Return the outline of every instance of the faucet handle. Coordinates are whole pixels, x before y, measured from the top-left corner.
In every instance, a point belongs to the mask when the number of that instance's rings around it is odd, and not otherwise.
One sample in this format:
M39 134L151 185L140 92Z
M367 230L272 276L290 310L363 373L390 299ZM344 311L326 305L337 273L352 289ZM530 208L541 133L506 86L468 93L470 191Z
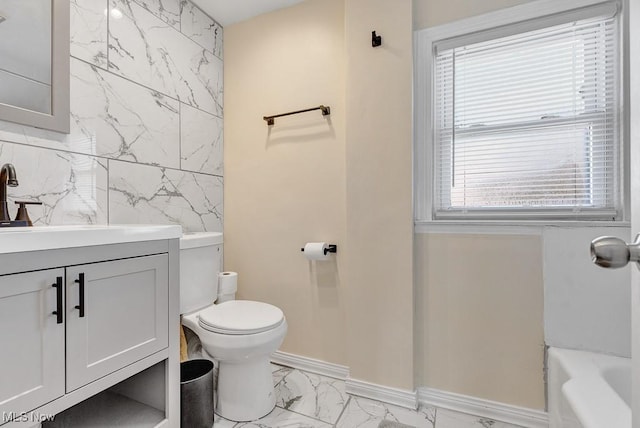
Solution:
M18 211L16 216L15 221L25 221L28 226L33 226L32 222L28 215L26 205L42 205L42 202L28 201L15 201L15 204L19 205Z

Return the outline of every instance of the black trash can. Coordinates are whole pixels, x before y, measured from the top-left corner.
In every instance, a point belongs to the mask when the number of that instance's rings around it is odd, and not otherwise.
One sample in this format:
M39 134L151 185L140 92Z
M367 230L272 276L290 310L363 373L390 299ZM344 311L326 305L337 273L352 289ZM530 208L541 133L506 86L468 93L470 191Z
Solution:
M214 421L214 410L213 405L214 401L213 378L213 362L203 359L187 360L181 363L181 428L212 428Z

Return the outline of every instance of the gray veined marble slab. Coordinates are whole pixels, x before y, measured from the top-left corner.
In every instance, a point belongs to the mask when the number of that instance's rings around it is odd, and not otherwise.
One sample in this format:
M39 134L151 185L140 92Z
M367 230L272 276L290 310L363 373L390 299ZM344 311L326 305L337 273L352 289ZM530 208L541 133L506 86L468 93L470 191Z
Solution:
M193 173L145 165L109 160L109 223L136 224L144 223L153 224L181 224L185 232L202 231L213 231L222 232L223 194L223 182L221 177Z
M0 157L2 163L11 162L16 170L19 186L8 188L9 209L12 218L16 216L16 208L12 201L23 200L43 202L43 206L32 206L28 208L30 217L35 225L64 224L105 224L107 220L107 175L106 162L94 157L8 143L0 143Z
M179 103L175 100L77 60L71 62L71 105L71 133L68 137L74 150L85 152L93 152L105 157L179 168Z
M442 409L437 409L436 420L436 428L522 428L517 426L485 418L465 414Z
M219 24L191 2L187 0L182 0L181 5L181 29L182 33L213 53L217 58L222 58L223 34L223 29Z
M107 31L108 33L106 6L105 0L71 0L70 5L70 49L71 55L103 68L107 67Z
M275 386L288 374L294 369L291 368L278 365L272 363L271 365L273 377L274 385Z
M379 424L382 420L389 420L416 427L417 428L437 428L435 415L436 409L432 408L422 408L417 411L360 397L352 396L348 404L338 422L336 427L341 428L377 428Z
M17 124L12 122L0 121L0 141L12 142L37 146L61 149L68 149L67 136L64 134Z
M223 120L218 117L183 104L181 107L181 169L198 172L217 175L223 175Z
M179 105L178 101L114 75L78 59L71 58L71 100L71 125L70 134L63 134L0 121L0 140L112 158L177 168L180 164L179 134L180 130Z
M430 407L422 405L417 409L417 426L424 426L427 428L434 428L436 423L437 408L433 407Z
M223 65L221 60L195 42L135 3L122 0L110 0L112 6L124 11L122 18L109 20L109 70L157 91L175 98L194 107L221 117L223 112Z
M233 426L236 428L314 428L330 428L332 425L323 422L312 418L277 407L271 413L255 422L240 422ZM223 428L225 425L214 423L214 428Z
M160 19L178 30L180 29L180 7L181 0L132 0L134 1Z
M277 406L332 424L336 422L342 411L348 399L345 389L345 381L338 380L294 369L283 378L276 388Z
M214 416L214 423L213 428L232 428L236 426L237 422L227 420L216 414Z

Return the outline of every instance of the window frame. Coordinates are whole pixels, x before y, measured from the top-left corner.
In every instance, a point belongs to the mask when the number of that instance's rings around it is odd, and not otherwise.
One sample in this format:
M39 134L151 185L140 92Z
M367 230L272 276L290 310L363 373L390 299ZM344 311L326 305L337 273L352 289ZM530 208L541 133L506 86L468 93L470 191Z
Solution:
M629 221L629 94L624 91L628 84L628 20L626 13L628 0L539 0L434 27L416 31L414 38L414 225L463 222L517 224L561 224L574 223L619 224ZM619 134L621 138L619 178L620 188L618 197L621 206L617 217L606 219L595 214L583 213L575 215L559 214L550 209L533 213L516 210L475 210L470 213L457 213L451 216L435 216L435 205L434 200L436 167L433 162L435 138L434 116L435 52L436 45L446 43L451 39L461 39L467 44L514 33L514 24L518 25L518 32L526 32L538 28L556 25L561 21L566 22L568 17L577 21L595 7L604 7L613 3L618 7L620 31L620 60L618 89L620 106L619 119Z

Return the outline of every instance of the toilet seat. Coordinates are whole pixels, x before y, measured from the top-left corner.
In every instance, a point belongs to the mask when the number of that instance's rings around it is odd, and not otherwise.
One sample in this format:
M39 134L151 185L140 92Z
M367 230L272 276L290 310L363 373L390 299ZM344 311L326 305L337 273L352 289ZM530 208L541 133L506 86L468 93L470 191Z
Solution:
M211 306L200 311L198 318L200 327L208 331L221 334L236 335L244 335L260 333L276 328L284 322L284 314L280 309L272 305L262 302L234 300Z

